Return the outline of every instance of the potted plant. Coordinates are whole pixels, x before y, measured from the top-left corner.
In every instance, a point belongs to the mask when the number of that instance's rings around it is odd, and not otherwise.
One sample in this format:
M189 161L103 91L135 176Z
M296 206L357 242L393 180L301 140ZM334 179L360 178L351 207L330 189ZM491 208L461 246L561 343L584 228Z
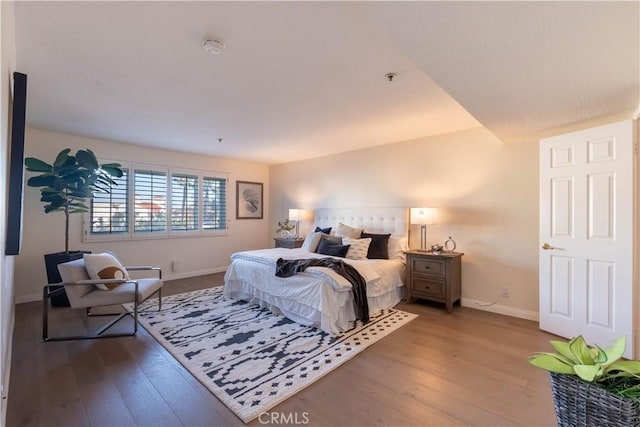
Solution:
M552 391L558 426L633 426L640 425L640 361L632 360L621 360L626 344L626 337L620 337L612 347L605 349L587 344L581 335L568 341L550 341L557 353L539 353L529 358L531 364L550 372Z
M31 187L40 187L41 200L44 204L44 213L61 212L65 213L65 229L64 252L45 255L45 261L49 283L57 283L62 281L56 268L58 264L82 257L83 251L69 251L69 218L71 214L88 212L87 199L91 199L96 192L108 193L112 185L117 185L111 177L120 177L124 174L118 163L99 164L95 155L90 149L78 150L75 155L70 155L70 149L66 148L59 153L52 165L34 157L26 157L25 164L27 171L40 173L28 179L27 185ZM65 295L59 292L59 296L52 298L52 305L69 305Z
M293 237L291 230L295 229L296 225L292 223L290 223L289 219L285 219L284 221L280 222L278 222L278 228L276 232L280 233L281 237L289 239Z

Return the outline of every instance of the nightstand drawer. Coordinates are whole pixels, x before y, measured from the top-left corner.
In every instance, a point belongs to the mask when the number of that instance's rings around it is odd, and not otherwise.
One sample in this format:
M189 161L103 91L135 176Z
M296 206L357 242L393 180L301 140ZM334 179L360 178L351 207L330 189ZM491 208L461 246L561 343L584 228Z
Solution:
M424 274L437 277L445 277L445 260L439 260L419 258L414 258L412 268L414 274Z
M411 294L418 296L425 296L439 298L445 298L445 283L441 281L437 281L427 280L419 278L413 278L411 284Z

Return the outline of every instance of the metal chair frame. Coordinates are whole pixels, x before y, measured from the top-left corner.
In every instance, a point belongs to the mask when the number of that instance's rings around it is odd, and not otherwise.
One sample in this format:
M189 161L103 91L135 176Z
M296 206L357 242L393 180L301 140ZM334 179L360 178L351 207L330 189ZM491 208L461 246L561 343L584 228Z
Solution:
M42 337L44 342L56 341L107 338L133 336L137 333L138 321L138 311L139 305L156 294L158 295L158 312L162 307L162 287L142 300L139 299L138 288L138 280L133 279L129 280L117 279L102 279L98 280L83 280L76 282L67 282L43 285L43 303L42 322L43 330ZM94 333L89 335L62 336L50 337L48 325L49 299L59 293L63 292L65 286L81 286L103 284L121 284L124 283L134 283L134 306L133 313L127 311L120 313L91 314L91 307L86 307L86 313L88 317L105 316L118 316L103 326ZM132 316L134 320L133 331L126 333L103 334L107 330L117 323L126 316ZM125 267L126 271L140 271L149 270L158 272L158 278L162 280L162 272L159 267L139 266Z

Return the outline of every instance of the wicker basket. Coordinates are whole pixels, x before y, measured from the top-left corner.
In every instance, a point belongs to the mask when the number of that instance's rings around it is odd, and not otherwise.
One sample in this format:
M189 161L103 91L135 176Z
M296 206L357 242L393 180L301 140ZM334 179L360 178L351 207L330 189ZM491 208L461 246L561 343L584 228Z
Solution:
M614 426L619 427L640 426L640 402L613 394L591 383L581 380L578 376L553 373L550 373L551 381L551 386L558 426L563 427L595 427Z

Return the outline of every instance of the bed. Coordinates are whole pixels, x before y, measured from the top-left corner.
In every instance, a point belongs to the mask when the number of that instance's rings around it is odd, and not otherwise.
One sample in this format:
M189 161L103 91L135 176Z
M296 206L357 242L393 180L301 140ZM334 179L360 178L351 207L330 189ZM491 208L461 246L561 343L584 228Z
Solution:
M275 276L276 261L280 258L287 260L327 257L309 250L305 241L303 248L291 249L279 248L237 252L232 255L231 264L225 275L224 296L243 300L260 305L302 324L315 326L331 334L336 334L348 328L356 318L353 301L352 284L332 270L324 267L312 267L291 277L283 278ZM371 317L381 310L395 306L401 299L404 293L405 269L404 252L407 248L408 212L406 208L365 208L359 209L318 209L314 211L314 223L312 229L331 227L334 232L340 223L363 229L368 233L381 234L391 234L388 247L390 259L344 259L348 263L355 267L366 282L367 300Z

